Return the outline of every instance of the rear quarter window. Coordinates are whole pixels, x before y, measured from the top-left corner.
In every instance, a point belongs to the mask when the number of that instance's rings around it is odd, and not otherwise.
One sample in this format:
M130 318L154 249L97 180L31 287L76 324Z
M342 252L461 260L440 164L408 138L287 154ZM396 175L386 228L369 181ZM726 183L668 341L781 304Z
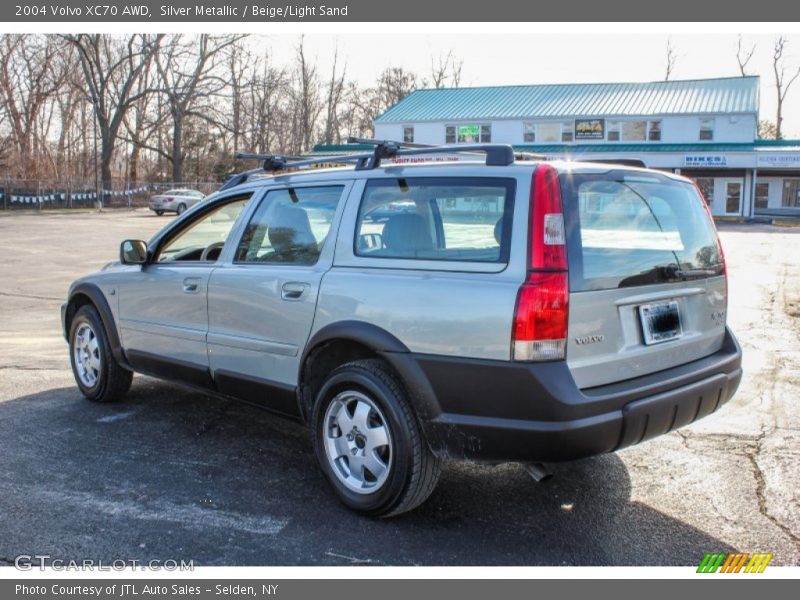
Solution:
M355 255L363 257L495 263L508 261L515 183L513 179L491 178L388 178L368 181L359 209L354 246Z

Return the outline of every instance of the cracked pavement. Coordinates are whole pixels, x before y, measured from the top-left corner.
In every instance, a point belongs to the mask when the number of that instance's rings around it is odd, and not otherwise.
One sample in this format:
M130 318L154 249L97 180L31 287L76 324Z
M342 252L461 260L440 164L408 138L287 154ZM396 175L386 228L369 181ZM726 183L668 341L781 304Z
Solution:
M175 385L137 375L128 401L113 406L94 405L82 399L73 382L59 320L59 306L71 280L114 259L121 238L147 238L169 219L136 212L0 214L0 448L0 563L10 563L16 555L37 553L65 559L183 559L209 565L286 564L471 565L695 565L709 551L773 552L775 565L800 565L800 335L800 230L760 225L724 225L720 227L729 269L729 321L743 346L745 375L737 395L717 413L679 431L614 454L556 466L554 479L536 485L519 465L488 466L449 462L431 499L415 512L389 521L359 518L338 505L317 469L304 428L245 405L213 399Z

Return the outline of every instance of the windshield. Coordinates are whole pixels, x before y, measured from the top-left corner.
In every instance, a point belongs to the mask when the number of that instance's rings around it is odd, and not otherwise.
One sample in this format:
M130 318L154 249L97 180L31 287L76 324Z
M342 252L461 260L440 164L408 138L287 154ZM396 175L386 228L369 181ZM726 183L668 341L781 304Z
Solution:
M567 174L562 177L562 192L568 217L570 284L571 291L609 289L704 278L723 274L723 267L714 226L694 186L689 183L671 179L662 175L624 171L611 171L603 174Z

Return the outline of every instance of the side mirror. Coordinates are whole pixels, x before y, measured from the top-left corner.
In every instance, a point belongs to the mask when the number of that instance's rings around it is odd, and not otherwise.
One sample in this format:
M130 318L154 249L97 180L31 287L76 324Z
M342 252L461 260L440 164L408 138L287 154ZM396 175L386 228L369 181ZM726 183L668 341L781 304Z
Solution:
M142 265L147 263L148 257L147 243L141 240L126 240L121 243L120 250L120 260L122 264L129 265Z

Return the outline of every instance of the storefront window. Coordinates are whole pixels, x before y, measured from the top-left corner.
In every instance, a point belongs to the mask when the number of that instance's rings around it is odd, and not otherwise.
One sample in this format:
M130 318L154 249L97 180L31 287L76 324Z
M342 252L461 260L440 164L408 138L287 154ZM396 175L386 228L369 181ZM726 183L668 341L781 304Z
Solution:
M755 190L755 209L764 209L768 208L769 192L769 183L756 183Z
M782 207L800 207L800 179L785 179L783 188L782 203Z
M622 141L645 141L646 123L645 121L624 121L622 124Z
M562 124L561 142L572 142L574 138L573 127L573 123L570 122L566 122Z
M710 205L713 201L713 196L714 182L713 178L696 178L695 181L706 203Z
M491 142L491 125L485 124L468 124L464 125L451 125L445 127L445 136L447 144L462 143L466 144L481 143L487 143Z
M407 143L414 143L414 126L405 126L403 129L403 141Z
M536 137L535 133L536 127L533 122L524 122L523 125L523 141L526 143L532 143L536 141Z
M714 119L701 119L700 121L699 140L704 141L709 141L714 139Z
M655 121L650 121L648 131L648 141L661 141L661 123L660 119Z
M620 121L609 121L608 124L607 141L620 141Z
M561 123L539 123L537 126L537 138L539 142L550 143L556 143L561 141Z

